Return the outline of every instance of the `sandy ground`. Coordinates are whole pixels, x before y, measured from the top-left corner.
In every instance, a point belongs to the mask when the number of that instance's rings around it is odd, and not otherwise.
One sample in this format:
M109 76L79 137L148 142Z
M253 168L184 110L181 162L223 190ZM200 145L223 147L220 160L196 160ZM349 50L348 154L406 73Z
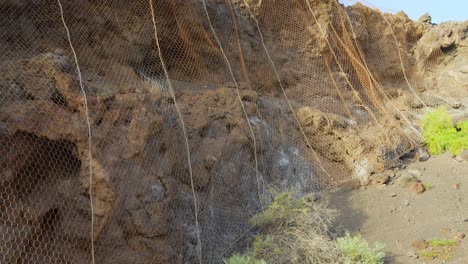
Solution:
M363 187L357 190L341 189L331 193L329 198L332 206L340 212L337 222L338 230L348 230L352 233L359 233L371 243L382 242L386 245L387 263L397 263L401 264L422 263L468 263L468 238L462 239L452 253L453 257L446 262L440 259L429 260L416 257L417 249L412 246L413 241L420 239L428 240L433 239L450 239L455 235L468 234L468 161L456 161L450 154L445 154L435 157L431 157L428 161L409 164L404 170L419 170L422 175L417 178L424 183L433 186L422 194L413 193L395 183Z

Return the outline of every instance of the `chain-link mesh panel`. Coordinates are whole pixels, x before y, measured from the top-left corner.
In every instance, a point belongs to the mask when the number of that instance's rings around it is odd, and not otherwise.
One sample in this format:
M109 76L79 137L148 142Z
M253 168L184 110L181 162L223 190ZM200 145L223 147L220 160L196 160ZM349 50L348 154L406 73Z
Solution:
M292 190L299 193L324 191L353 179L365 180L368 175L397 165L400 157L417 145L418 135L408 117L393 100L402 90L414 98L422 85L410 50L423 30L403 16L390 16L360 5L345 8L334 0L287 0L265 1L239 0L210 1L206 0L118 0L42 1L0 0L0 231L0 263L221 263L223 258L245 247L253 231L249 219L268 205L269 189Z

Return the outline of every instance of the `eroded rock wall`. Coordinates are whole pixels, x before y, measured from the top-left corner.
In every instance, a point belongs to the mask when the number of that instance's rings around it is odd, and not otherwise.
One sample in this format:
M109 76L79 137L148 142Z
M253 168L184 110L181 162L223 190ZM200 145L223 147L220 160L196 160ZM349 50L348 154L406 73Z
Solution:
M260 1L261 5L250 1L265 37L264 41L278 70L284 93L265 53L254 22L244 7L232 6L238 23L234 23L229 7L224 1L209 1L207 8L225 51L221 52L208 24L200 1L155 1L154 6L162 53L174 90L167 85L155 42L150 10L147 1L63 1L64 17L68 24L82 74L80 79L62 22L58 6L46 1L17 1L0 1L0 59L0 169L1 230L5 235L1 243L0 262L49 263L56 262L89 263L91 248L91 217L93 222L96 259L97 263L197 263L197 234L201 234L203 262L215 263L244 245L243 235L251 229L247 220L261 208L267 188L315 191L331 186L341 179L337 175L351 175L365 166L364 176L398 165L399 157L411 148L400 135L393 138L393 147L381 148L378 128L369 124L371 117L357 106L351 90L344 95L356 119L348 116L329 78L334 75L338 86L345 88L348 84L345 78L354 71L341 72L333 64L332 51L343 45L335 38L328 45L324 38L341 27L337 35L343 37L345 29L333 15L340 6L331 1L312 1L318 20L313 19L305 1ZM458 54L464 54L465 27L449 32L448 26L432 27L411 21L403 14L385 17L368 8L358 5L347 9L357 41L377 78L397 86L401 80L401 62L394 49L388 46L395 38L404 44L401 48L403 63L411 71L433 57L434 45L446 51L440 58L462 74L461 63L450 48L455 45ZM317 156L337 179L323 178ZM197 200L199 230L195 227L194 193ZM225 63L224 55L230 60L237 87ZM188 167L186 139L190 147L192 178ZM446 42L433 44L439 33L445 36ZM305 135L298 128L293 112L297 113ZM316 156L305 143L304 136L311 140ZM385 123L387 129L395 129L394 120ZM88 119L91 130L91 149L89 148ZM90 184L94 203L90 207ZM184 136L180 115L183 119L186 132ZM90 163L94 174L90 180ZM329 72L325 63L331 62Z

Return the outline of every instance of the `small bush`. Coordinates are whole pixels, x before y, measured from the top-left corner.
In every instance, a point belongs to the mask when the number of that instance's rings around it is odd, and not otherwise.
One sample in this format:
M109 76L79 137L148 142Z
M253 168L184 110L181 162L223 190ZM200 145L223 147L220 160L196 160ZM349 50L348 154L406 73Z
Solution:
M385 253L382 250L384 249L384 245L380 243L377 243L374 248L370 247L367 241L364 240L360 235L356 236L351 236L348 232L344 237L338 238L336 243L338 248L341 252L343 259L343 264L383 264L384 262Z
M292 224L296 221L301 218L305 215L309 214L311 209L308 205L306 198L307 197L295 198L293 192L283 192L276 195L271 203L267 209L259 214L255 215L251 218L250 223L255 226L271 226L278 227L284 225L288 225Z
M261 259L270 264L300 264L317 263L315 264L328 263L333 264L338 263L339 253L335 244L328 235L330 224L334 217L334 211L326 208L323 203L313 202L311 197L307 196L299 196L290 191L275 194L269 207L262 212L252 217L250 223L259 228L260 232L256 236L251 248L248 252L247 255L254 259Z
M418 252L418 255L423 259L441 259L447 261L452 258L452 253L453 249L459 244L454 240L446 239L432 239L434 240L429 240L428 243L431 247L429 247L425 249Z
M227 259L223 260L224 264L268 264L263 260L258 260L248 255L245 255L235 254L233 255Z
M429 150L432 154L437 155L447 150L454 154L458 154L463 150L468 148L468 121L461 122L454 126L448 112L443 108L439 108L434 111L427 114L423 117L422 122L423 135L429 148Z
M313 202L312 196L299 196L291 191L286 191L275 195L269 207L264 211L252 217L251 224L260 228L261 232L257 236L253 245L252 255L258 258L264 259L268 264L312 263L337 263L339 254L333 241L329 238L328 233L330 224L334 217L334 211L326 208L323 203Z

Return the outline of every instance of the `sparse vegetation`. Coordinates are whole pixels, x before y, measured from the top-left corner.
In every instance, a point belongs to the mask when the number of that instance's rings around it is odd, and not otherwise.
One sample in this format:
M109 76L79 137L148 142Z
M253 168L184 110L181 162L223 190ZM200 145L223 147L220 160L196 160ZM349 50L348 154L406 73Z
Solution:
M455 240L447 239L436 239L428 241L428 244L434 247L446 247L453 246L457 245L457 242Z
M421 183L425 190L428 191L433 188L432 184L423 182Z
M250 221L252 225L261 227L265 227L270 226L277 227L294 224L294 222L306 215L310 213L311 208L308 204L306 197L295 198L293 192L282 192L274 196L273 200L266 210L258 214L253 216Z
M427 242L431 246L426 249L419 251L418 254L422 259L441 259L447 261L452 258L452 252L457 243L455 240L445 239L434 239Z
M380 243L376 243L375 247L371 248L368 243L359 235L353 236L348 233L343 237L338 238L336 243L343 257L343 264L383 264L384 262L385 252L384 254L383 250L385 246Z
M255 259L248 255L245 255L235 254L228 258L229 259L224 260L224 264L268 264L263 260L259 260Z
M334 242L328 236L329 230L329 226L334 217L334 211L326 208L323 203L316 202L309 196L302 196L296 195L292 190L275 194L269 207L262 212L252 217L251 224L259 228L260 232L256 236L251 249L242 256L254 259L260 259L269 264L304 263L339 263L339 253Z
M225 264L259 264L316 263L371 264L383 264L385 255L383 251L385 245L378 243L372 248L360 235L354 236L349 234L334 241L329 236L329 226L334 217L334 211L326 208L323 203L313 201L312 196L299 196L290 191L275 194L268 208L262 212L253 216L250 221L252 225L257 226L260 231L255 237L252 247L243 255L236 254L225 260Z
M447 111L443 108L439 108L434 111L427 114L423 117L422 122L423 135L429 148L429 150L432 154L437 155L447 150L454 154L458 154L463 150L468 148L468 121L460 122L454 126L452 122L451 117Z

